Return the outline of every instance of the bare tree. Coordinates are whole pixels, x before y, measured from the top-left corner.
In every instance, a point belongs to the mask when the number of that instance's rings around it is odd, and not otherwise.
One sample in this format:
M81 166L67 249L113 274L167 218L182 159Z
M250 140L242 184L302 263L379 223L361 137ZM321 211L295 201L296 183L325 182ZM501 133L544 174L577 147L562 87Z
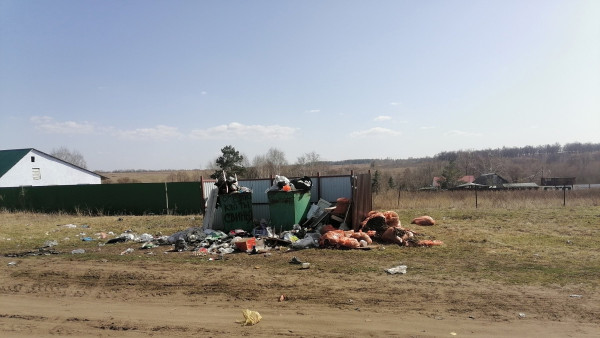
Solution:
M312 152L306 153L301 156L297 158L296 164L298 168L295 171L300 175L313 175L320 171L322 167L320 155L313 151Z
M75 150L70 150L64 146L57 149L52 150L50 155L77 166L82 168L87 169L87 164L83 156L79 151Z
M284 152L276 148L270 148L267 152L265 156L273 171L272 174L281 174L283 166L288 165Z
M176 171L178 172L173 172L169 174L166 178L167 183L168 182L187 182L191 181L190 177L187 172L183 171Z
M270 148L265 155L257 155L253 158L251 168L248 169L248 178L264 178L269 177L275 175L284 175L288 174L283 172L288 164L287 160L285 158L285 154L280 150L276 148Z

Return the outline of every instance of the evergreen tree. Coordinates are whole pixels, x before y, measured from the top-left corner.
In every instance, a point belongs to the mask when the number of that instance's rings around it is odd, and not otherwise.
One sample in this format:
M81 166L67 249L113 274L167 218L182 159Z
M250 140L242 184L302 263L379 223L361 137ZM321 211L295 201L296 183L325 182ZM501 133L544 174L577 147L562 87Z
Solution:
M380 174L378 170L376 170L372 179L372 184L371 186L372 192L377 194L379 192L380 188Z
M387 183L389 189L392 190L390 189L395 189L396 185L396 183L394 181L392 176L390 176Z
M236 175L241 176L245 173L246 169L243 164L244 157L232 146L228 145L221 149L222 155L216 159L216 164L220 169L216 170L210 177L214 179L222 178L223 172L224 172L229 176L234 176Z
M443 172L442 170L442 175L444 179L440 184L443 189L448 189L456 187L460 183L458 181L461 177L459 168L456 165L455 161L450 161L448 165L444 167Z

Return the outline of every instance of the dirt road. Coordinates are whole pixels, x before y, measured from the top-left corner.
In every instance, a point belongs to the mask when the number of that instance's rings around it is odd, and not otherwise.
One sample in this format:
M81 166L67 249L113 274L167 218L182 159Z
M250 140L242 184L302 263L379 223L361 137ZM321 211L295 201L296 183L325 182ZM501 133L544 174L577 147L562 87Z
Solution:
M307 250L295 253L273 252L268 255L231 254L220 260L211 260L186 253L164 253L157 250L153 254L130 260L89 260L63 255L0 259L0 337L92 336L109 337L131 337L152 336L185 337L189 336L226 337L246 336L259 337L285 336L291 337L593 337L600 332L600 298L593 292L586 294L574 286L521 287L471 280L466 276L453 276L443 280L430 280L409 268L406 275L388 275L381 266L389 266L389 262L374 262L372 270L341 273L319 268L330 263L331 257L317 250ZM243 309L258 311L264 319L254 326L243 326L236 322L243 320ZM308 270L288 263L293 254L312 264ZM168 260L169 255L189 255L187 262L174 264ZM353 263L349 254L348 265Z

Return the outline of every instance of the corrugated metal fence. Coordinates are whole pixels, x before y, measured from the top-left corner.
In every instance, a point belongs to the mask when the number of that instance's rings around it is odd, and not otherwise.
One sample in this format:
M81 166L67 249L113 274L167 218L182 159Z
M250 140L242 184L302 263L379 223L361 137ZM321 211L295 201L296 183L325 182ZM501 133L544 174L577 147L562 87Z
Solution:
M94 214L133 214L137 215L148 214L199 214L203 212L204 203L201 185L197 182L174 182L172 183L142 183L120 184L56 186L28 187L0 188L0 208L40 212L55 212L59 211L72 212L80 212Z
M347 223L355 225L367 216L365 214L372 210L372 205L370 185L370 174L361 174L357 176L352 175L326 176L321 176L311 177L312 184L311 189L311 203L317 203L321 198L335 205L337 198L347 198L353 201L352 207L351 220ZM267 220L270 219L268 198L266 192L272 185L272 179L254 179L250 180L239 180L239 186L246 187L252 191L253 217L257 220L263 219ZM204 196L206 200L210 192L215 186L215 180L203 180ZM217 208L213 222L213 228L218 229L223 228L221 210Z
M0 188L0 208L11 210L19 210L39 212L76 212L107 215L114 214L200 214L204 212L205 201L214 186L214 180L203 180L199 182L143 183L58 186ZM317 203L321 198L334 204L338 198L347 198L352 200L352 212L348 224L358 224L372 208L370 185L370 174L311 177L312 182L310 203ZM272 185L272 179L239 180L239 185L251 189L252 198L253 219L270 219L268 198L266 192ZM214 218L214 229L222 228L222 214L218 208Z

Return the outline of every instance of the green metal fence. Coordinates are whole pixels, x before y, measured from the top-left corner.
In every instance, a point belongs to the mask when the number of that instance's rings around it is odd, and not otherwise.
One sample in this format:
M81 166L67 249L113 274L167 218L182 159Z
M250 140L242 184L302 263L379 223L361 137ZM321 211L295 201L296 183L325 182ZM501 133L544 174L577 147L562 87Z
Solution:
M142 183L120 184L85 185L53 186L31 187L0 188L0 208L11 210L17 210L41 212L80 212L96 214L131 214L135 215L152 214L199 214L203 212L204 202L201 182L175 182L171 183Z

